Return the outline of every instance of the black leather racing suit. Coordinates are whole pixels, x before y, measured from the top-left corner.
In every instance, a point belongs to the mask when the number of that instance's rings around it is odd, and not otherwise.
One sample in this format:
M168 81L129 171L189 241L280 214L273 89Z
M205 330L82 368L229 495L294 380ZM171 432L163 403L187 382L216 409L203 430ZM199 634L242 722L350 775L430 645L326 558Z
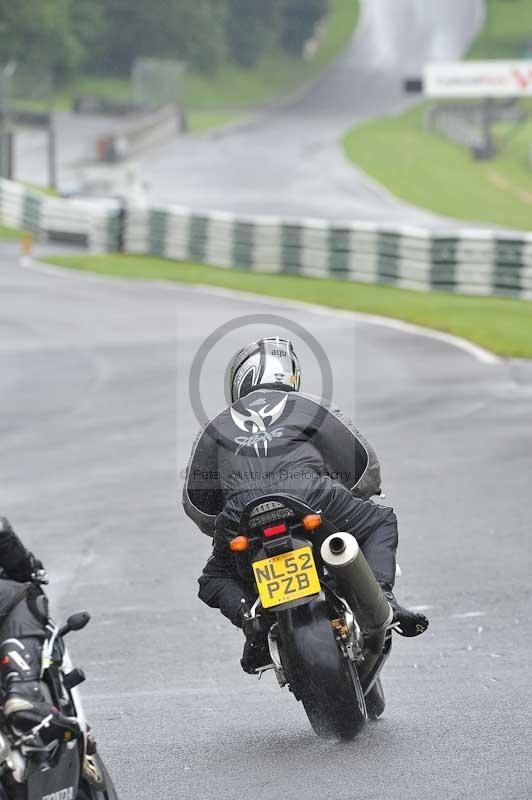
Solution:
M43 566L24 546L5 517L0 517L0 569L4 572L0 579L0 644L7 639L33 637L42 641L45 637L45 626L47 618L45 604L46 600L30 580L33 571Z
M213 536L213 551L199 580L199 596L207 605L217 608L236 625L240 625L242 598L255 599L253 587L243 581L237 568L236 557L228 548L228 539L236 534L241 513L247 503L260 496L280 492L295 496L321 512L334 529L348 531L354 535L379 582L393 587L395 576L395 554L398 542L397 522L393 509L373 503L369 498L380 493L380 467L374 451L349 420L338 409L318 398L294 392L262 388L254 391L222 412L200 432L194 444L187 471L183 497L184 509L205 534Z
M38 726L44 743L63 738L67 732L71 735L79 732L78 726L60 712L42 692L41 681L42 644L46 636L46 624L48 620L48 606L47 599L38 586L31 580L33 573L43 569L43 565L24 546L5 517L0 517L0 567L2 571L0 578L0 687L3 715L17 736L21 733L28 734Z

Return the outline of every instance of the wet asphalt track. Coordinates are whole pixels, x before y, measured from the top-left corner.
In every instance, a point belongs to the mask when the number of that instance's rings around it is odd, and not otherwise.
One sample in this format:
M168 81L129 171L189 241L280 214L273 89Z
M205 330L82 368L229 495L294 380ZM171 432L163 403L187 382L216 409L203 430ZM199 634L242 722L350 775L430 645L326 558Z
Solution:
M430 632L416 640L397 640L384 679L389 704L385 716L349 745L320 742L310 730L301 707L267 675L260 683L238 669L242 635L196 599L196 581L210 545L184 516L177 501L176 470L183 469L197 424L187 397L187 370L201 340L221 323L244 314L276 311L269 303L213 295L179 287L33 272L17 267L14 245L3 244L0 272L1 506L50 568L55 608L62 612L87 606L94 618L89 630L70 639L74 655L87 671L86 704L124 800L219 800L320 797L330 800L413 800L461 798L524 800L530 796L531 616L530 490L532 475L532 367L515 363L485 364L447 344L346 318L279 308L278 312L308 327L328 351L335 378L334 396L373 441L382 459L388 499L398 512L401 528L399 596L407 603L432 606ZM252 327L221 341L208 360L210 383L203 387L209 414L223 405L221 385L227 355L258 331ZM302 350L306 390L320 392L319 370L305 346Z

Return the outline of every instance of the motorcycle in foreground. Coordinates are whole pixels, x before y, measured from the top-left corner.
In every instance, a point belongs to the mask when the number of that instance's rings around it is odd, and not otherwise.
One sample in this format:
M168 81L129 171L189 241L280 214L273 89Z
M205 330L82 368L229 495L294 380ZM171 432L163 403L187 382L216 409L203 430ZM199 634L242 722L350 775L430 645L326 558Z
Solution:
M26 734L18 734L10 728L0 710L0 800L118 800L111 778L100 756L86 720L77 687L85 678L83 671L73 667L63 640L69 632L83 629L90 620L89 613L82 611L70 616L64 626L59 627L50 618L46 627L47 635L42 652L41 686L44 697L64 715L72 720L74 733L66 732L61 740L47 741L46 730L51 717L47 718ZM40 587L48 582L44 570L33 575L33 582Z
M257 674L273 668L281 688L286 685L302 704L314 731L324 738L351 739L362 729L368 719L376 719L384 711L384 697L379 675L391 649L393 613L354 537L348 533L330 530L321 515L296 498L282 493L258 498L247 505L241 516L239 535L229 540L229 547L237 557L237 566L242 578L256 588L257 599L244 617L244 630L249 635L259 637L266 628L271 662L256 670Z

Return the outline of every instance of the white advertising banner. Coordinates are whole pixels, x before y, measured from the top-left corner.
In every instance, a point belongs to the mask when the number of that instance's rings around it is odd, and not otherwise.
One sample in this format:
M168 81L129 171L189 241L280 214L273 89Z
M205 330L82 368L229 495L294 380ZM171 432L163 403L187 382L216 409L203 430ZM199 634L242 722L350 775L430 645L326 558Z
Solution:
M439 98L508 97L532 96L532 60L520 61L474 61L430 63L425 66L423 79L424 93L427 97Z

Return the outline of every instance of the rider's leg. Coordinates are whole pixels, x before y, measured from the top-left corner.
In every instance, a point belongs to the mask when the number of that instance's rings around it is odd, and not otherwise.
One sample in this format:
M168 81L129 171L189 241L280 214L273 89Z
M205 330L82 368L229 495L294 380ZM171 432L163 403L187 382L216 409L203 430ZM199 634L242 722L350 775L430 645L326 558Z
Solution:
M270 659L267 637L267 629L264 624L264 619L248 620L247 616L255 600L255 594L251 586L245 584L235 565L235 559L228 546L229 534L217 530L214 537L213 550L199 579L199 598L209 606L217 609L236 626L242 629L246 638L241 663L243 670L254 674L256 669L269 663Z

